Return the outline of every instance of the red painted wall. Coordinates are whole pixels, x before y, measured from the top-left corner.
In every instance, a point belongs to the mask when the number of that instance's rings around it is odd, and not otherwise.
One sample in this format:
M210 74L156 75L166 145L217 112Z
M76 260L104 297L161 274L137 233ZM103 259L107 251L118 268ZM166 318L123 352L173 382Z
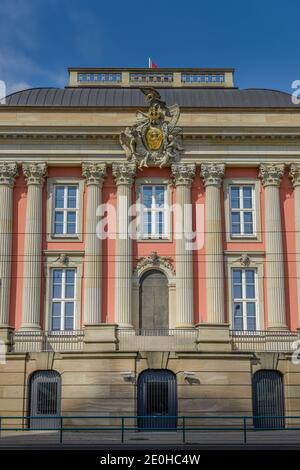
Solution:
M294 195L291 183L286 173L280 188L280 197L282 214L283 248L285 255L285 277L287 322L290 328L295 330L298 326L297 319L297 306L296 261L294 210ZM13 212L13 237L12 248L13 252L12 267L11 299L10 320L11 326L19 328L21 323L22 307L23 269L27 189L23 176L19 176L14 187ZM102 309L103 313L102 322L114 323L114 313L115 239L108 238L103 241L103 263L102 282L103 290ZM205 244L194 251L194 315L195 323L206 321ZM222 204L223 242L225 250L250 253L253 251L265 251L264 201L264 189L261 188L260 196L261 214L262 242L253 243L238 243L226 242L225 235L225 223L224 204ZM133 269L138 258L147 255L152 251L157 251L158 255L171 257L176 262L174 238L170 241L158 242L133 242ZM82 242L46 242L46 230L47 184L43 191L43 250L66 251L64 250L84 251L84 237ZM198 171L191 188L191 197L194 213L194 223L193 230L196 230L195 221L195 209L197 205L205 205L205 190ZM103 184L102 197L102 202L116 208L116 186L109 168L108 175ZM72 177L81 178L81 167L48 167L48 177ZM258 172L256 168L244 168L227 168L225 178L258 178ZM156 176L170 178L170 169L149 168L138 172L137 177ZM41 317L43 325L44 296L45 286L44 272L42 269L41 290ZM266 279L264 279L265 325L267 327L267 308ZM85 226L86 189L84 193L83 216L83 228ZM84 289L82 289L81 316L83 320ZM172 189L172 203L176 203L176 188ZM133 203L137 200L134 186L132 192ZM84 257L83 260L83 271L82 288L84 281ZM222 191L221 201L225 199ZM225 284L225 294L228 288ZM172 220L174 230L174 216ZM225 299L226 305L227 312L227 299Z

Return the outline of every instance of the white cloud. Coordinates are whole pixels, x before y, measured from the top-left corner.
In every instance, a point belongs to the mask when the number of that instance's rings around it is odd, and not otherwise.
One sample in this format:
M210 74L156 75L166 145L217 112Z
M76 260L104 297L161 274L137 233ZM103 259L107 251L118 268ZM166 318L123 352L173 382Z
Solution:
M36 51L40 43L37 31L37 10L41 3L37 3L36 0L1 0L0 15L0 80L4 80L8 94L24 88L32 87L31 82L39 80L44 86L50 84L50 86L63 86L67 83L65 74L58 74L53 71L39 65L37 61L33 59L33 52Z
M79 65L86 62L89 66L99 63L102 56L105 39L101 19L86 2L80 3L71 1L51 0L44 1L40 0L0 0L0 80L5 81L8 92L11 92L26 85L30 86L53 86L62 87L67 84L66 65ZM66 55L66 61L70 62L70 57L76 57L76 64L70 63L61 64L64 50Z

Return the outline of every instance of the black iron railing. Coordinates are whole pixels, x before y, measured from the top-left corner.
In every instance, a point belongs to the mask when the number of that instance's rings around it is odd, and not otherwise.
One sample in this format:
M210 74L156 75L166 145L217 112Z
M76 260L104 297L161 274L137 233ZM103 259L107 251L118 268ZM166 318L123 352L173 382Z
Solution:
M187 443L191 437L193 442L203 443L203 439L210 435L215 443L215 436L219 436L218 442L228 442L227 435L231 435L238 444L256 443L261 444L274 442L277 436L280 442L292 443L290 437L294 438L293 442L300 444L300 416L260 416L238 415L208 415L196 416L192 415L176 416L157 416L160 426L153 426L153 420L156 416L122 416L74 415L55 416L30 416L25 418L21 416L0 416L0 445L5 444L5 440L12 432L17 433L18 438L34 431L36 440L36 433L43 431L42 435L45 436L46 431L57 433L57 440L60 444L64 444L64 436L80 436L79 443L86 444L89 440L90 433L103 432L105 436L112 431L121 443L126 443L138 431L150 432L152 442L162 440L162 432L170 431L169 427L164 427L163 420L169 421L171 417L178 423L174 433L169 433L171 440L174 435L180 442ZM32 428L26 427L32 421L39 425ZM56 426L49 426L49 420L55 420ZM143 429L136 424L141 421L141 417L144 424ZM83 440L81 432L87 434L87 441ZM255 422L261 422L260 428L255 427ZM147 419L151 420L151 426L147 427ZM43 426L44 419L48 426ZM253 431L264 431L257 434ZM278 427L277 423L284 423Z

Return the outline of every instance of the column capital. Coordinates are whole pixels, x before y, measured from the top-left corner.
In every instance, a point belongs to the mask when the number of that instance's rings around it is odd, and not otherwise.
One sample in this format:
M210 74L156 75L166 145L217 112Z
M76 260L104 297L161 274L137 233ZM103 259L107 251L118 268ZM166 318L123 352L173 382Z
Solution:
M132 185L134 177L136 173L136 165L133 163L127 163L121 162L123 163L113 163L112 168L112 173L117 185Z
M106 169L106 164L104 163L88 162L83 162L82 165L82 174L86 181L87 186L88 185L95 185L103 187L102 186L103 182L107 174Z
M203 179L205 187L210 186L215 186L220 187L224 176L225 170L225 164L221 163L202 163L201 166L201 175Z
M279 164L271 163L269 164L261 164L259 168L259 177L261 180L264 187L271 186L279 186L281 182L282 178L284 174L285 164Z
M0 165L0 185L4 185L13 186L15 181L16 176L18 175L18 171L17 164L14 162L1 162Z
M290 166L289 177L290 177L292 181L293 187L300 186L300 164L291 164Z
M183 185L187 186L191 186L193 180L195 175L195 171L196 167L195 164L189 164L179 163L177 164L172 164L171 168L175 186Z
M47 164L43 162L29 162L27 163L23 163L23 166L22 166L27 185L36 185L43 186L45 178L47 175Z

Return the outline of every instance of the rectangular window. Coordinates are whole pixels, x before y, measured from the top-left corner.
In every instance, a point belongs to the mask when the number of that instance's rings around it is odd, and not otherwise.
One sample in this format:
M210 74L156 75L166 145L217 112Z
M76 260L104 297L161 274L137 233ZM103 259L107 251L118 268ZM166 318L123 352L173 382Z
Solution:
M54 188L53 220L53 231L54 235L61 236L77 236L78 203L78 185L55 185Z
M76 295L75 291L76 273L76 269L69 269L53 268L51 272L52 276L51 297L51 330L55 331L64 330L75 330L75 311Z
M251 185L244 185L238 186L234 185L229 187L230 201L230 218L231 236L236 237L251 237L255 236L255 199L254 201L255 193L255 188Z
M167 238L167 190L165 185L145 185L141 187L142 219L142 238Z
M233 330L258 330L257 317L257 307L258 301L257 297L256 276L256 269L235 269L237 268L231 270L232 276L232 288L233 310Z

